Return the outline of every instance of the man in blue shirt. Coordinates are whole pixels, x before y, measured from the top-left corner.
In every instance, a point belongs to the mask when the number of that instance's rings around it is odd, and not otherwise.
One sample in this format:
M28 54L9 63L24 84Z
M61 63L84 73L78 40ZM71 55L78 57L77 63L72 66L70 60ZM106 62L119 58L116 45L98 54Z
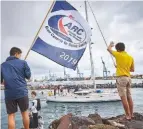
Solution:
M10 55L6 60L1 66L1 83L4 83L5 89L5 102L8 115L8 129L15 129L15 114L17 111L19 106L22 116L23 120L23 124L25 129L29 129L29 116L28 112L29 104L28 93L27 84L25 79L30 79L31 75L31 72L29 67L26 61L20 59L22 51L18 48L14 47L10 50Z

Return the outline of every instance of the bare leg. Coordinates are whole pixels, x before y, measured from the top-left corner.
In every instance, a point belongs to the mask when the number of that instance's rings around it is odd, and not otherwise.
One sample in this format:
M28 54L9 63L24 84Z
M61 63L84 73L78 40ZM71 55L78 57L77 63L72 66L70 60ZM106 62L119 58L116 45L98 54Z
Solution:
M134 117L133 112L133 101L131 96L130 94L127 98L130 110L131 116L132 117Z
M130 109L129 106L128 101L126 96L122 96L121 98L124 109L126 114L126 118L129 119L131 119Z
M22 115L23 121L24 129L29 129L29 123L30 119L29 121L29 115L28 111L23 112L21 113Z
M15 129L15 114L14 113L12 114L8 114L8 129Z

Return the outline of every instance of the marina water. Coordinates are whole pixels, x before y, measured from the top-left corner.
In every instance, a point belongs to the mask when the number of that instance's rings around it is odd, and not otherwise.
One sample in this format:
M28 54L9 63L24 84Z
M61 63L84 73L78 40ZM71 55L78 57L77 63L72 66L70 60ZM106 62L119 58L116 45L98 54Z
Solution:
M42 109L41 114L43 116L45 124L44 125L44 129L48 128L49 124L54 120L59 118L63 115L68 113L72 113L75 115L79 115L79 116L83 115L84 116L88 116L88 114L98 113L103 117L107 117L119 115L124 113L121 102L110 102L92 103L57 103L51 102L47 104L45 99L47 94L46 94L47 92L45 90L45 94L43 97L42 94L37 95L42 99L41 100ZM143 113L143 88L133 88L132 91L133 98L135 106L135 108L134 106L135 112ZM3 129L7 129L7 115L4 100L4 94L2 90L1 92L1 128ZM22 126L22 119L19 111L16 114L16 129L20 129Z

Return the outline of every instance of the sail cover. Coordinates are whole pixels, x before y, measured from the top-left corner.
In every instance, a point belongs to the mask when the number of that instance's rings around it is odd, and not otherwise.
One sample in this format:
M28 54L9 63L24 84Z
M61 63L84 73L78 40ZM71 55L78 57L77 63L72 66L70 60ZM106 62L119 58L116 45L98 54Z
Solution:
M59 64L65 67L75 70L77 65L85 50L88 42L89 42L91 34L91 29L86 21L74 7L67 2L65 1L56 1L51 11L47 17L40 31L34 44L32 48L32 50L42 55Z

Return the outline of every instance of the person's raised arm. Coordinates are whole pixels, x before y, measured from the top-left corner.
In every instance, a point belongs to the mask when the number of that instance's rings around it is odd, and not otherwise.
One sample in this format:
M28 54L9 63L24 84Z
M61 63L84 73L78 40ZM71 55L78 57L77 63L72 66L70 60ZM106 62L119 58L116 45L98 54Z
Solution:
M117 58L119 53L116 51L112 50L112 49L114 46L114 42L110 42L109 46L107 47L107 51L116 58ZM117 67L115 63L114 61L114 66Z
M107 48L107 51L116 58L118 57L119 53L118 51L115 51L111 49L114 47L114 42L110 42L110 44Z
M112 50L113 52L112 48L114 47L114 42L110 42L109 46L107 47L107 51L111 54L113 55Z

